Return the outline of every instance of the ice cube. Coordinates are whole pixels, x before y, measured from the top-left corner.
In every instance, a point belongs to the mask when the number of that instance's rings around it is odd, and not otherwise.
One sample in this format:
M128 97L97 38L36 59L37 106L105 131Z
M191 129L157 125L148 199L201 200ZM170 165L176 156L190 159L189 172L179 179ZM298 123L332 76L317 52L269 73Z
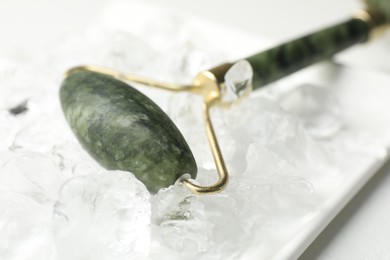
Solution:
M227 102L231 101L230 102L238 100L239 98L249 94L253 88L252 84L253 72L252 68L249 62L245 60L240 61L235 63L228 71L225 75L225 87L223 95L223 100Z
M298 87L291 91L284 94L279 100L280 104L288 111L296 115L301 119L304 126L312 136L319 138L324 138L332 136L339 131L342 125L341 122L341 109L337 98L332 94L330 90L323 87L319 87L314 85L306 84Z
M51 206L46 205L42 205L27 196L19 194L15 192L0 190L0 259L9 260L47 259L54 260L56 256L56 250L51 231Z
M199 197L192 194L182 186L177 185L161 191L152 199L153 211L153 239L163 247L167 247L173 254L185 259L198 259L206 253L210 257L228 256L232 257L237 256L237 253L247 235L242 226L234 200L226 195L219 195L203 197ZM162 253L159 248L155 248L154 254Z
M31 152L12 153L8 161L5 161L1 167L0 165L0 186L4 187L4 189L26 195L40 203L44 204L51 203L56 198L58 190L65 178L61 173L59 168L55 164L52 158L41 153L29 151Z
M54 207L54 232L60 259L127 259L131 257L147 255L150 247L150 212L149 193L143 184L138 181L131 173L118 171L103 171L98 174L73 178L64 183L60 191L59 198Z

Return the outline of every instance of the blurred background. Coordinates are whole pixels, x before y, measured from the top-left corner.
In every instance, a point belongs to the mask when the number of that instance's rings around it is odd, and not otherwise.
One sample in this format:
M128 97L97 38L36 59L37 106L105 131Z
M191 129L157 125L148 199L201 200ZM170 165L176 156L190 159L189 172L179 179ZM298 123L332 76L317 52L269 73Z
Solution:
M146 0L142 2L148 2L173 9L190 13L203 18L221 23L245 31L254 33L273 40L281 40L288 39L330 23L337 21L346 17L361 4L358 0L277 0L270 1L260 0L215 0L211 1L203 0L194 1L184 0ZM33 1L23 0L16 0L10 1L0 0L0 29L1 33L0 50L0 56L9 55L22 59L32 54L36 54L61 41L69 35L84 31L85 27L94 23L105 4L114 1L102 0L87 0L83 1L71 0L66 1L58 0L37 0Z
M199 0L195 1L183 0L143 0L147 2L190 14L244 31L258 35L272 42L280 42L296 37L327 25L332 24L349 17L353 11L362 6L361 2L357 0L277 0L270 1L260 0ZM10 1L0 0L0 59L9 59L23 61L27 61L41 55L47 50L68 38L83 32L88 27L97 22L105 4L115 2L106 0L62 0L16 0ZM388 221L390 214L386 209L390 182L389 176L390 168L388 163L332 223L304 254L300 259L385 259L390 256L388 247L390 230ZM388 36L379 41L357 47L338 57L339 61L350 66L362 66L368 69L381 71L386 73L390 72L390 43Z

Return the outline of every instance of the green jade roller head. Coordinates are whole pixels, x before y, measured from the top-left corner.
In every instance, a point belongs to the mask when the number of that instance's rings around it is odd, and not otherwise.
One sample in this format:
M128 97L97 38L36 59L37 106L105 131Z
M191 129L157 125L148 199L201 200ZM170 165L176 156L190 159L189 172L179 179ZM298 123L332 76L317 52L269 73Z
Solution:
M184 173L189 173L192 178L196 177L197 167L193 156L188 146L180 132L164 112L152 101L140 92L123 82L106 75L89 71L79 71L68 76L63 83L60 92L61 102L65 116L81 144L101 165L108 169L119 169L133 172L137 178L143 182L151 192L155 192L174 183Z
M351 19L248 57L236 64L226 63L198 74L191 85L181 85L167 84L95 66L80 66L69 70L60 88L60 99L65 117L80 143L86 151L105 168L122 170L132 172L153 193L180 181L195 194L208 194L222 191L228 183L228 172L218 143L208 109L215 105L229 106L247 96L250 92L301 69L329 57L353 45L367 41L375 30L390 22L390 0L367 0L368 9L359 11ZM204 100L203 110L206 132L219 177L218 181L210 186L201 186L190 180L196 178L197 168L195 160L189 147L178 129L163 111L151 100L124 82L134 82L171 91L184 91L203 96ZM242 70L242 78L236 74Z

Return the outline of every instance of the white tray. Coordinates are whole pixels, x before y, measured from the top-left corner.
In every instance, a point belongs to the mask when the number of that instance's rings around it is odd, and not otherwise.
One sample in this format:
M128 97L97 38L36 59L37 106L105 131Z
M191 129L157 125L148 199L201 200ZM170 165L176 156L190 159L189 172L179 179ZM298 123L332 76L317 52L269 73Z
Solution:
M339 162L340 173L337 183L330 183L321 187L333 192L327 192L328 196L321 199L321 204L312 212L306 212L304 219L289 218L287 223L281 218L273 221L271 225L258 230L250 230L254 234L267 234L256 240L248 243L247 249L240 255L242 259L295 259L302 253L335 216L388 159L388 150L390 146L390 122L388 115L390 108L390 79L383 74L362 70L348 68L330 62L320 64L300 72L259 91L259 95L264 95L276 100L279 93L293 90L303 84L311 84L327 88L337 97L343 112L343 128L341 133L321 141L330 144L340 144L345 143L343 150L343 160ZM180 16L180 21L194 33L193 37L203 37L203 49L211 53L222 54L213 56L215 64L228 60L232 61L241 58L270 46L269 41L262 38L189 16L175 14ZM135 34L142 26L136 22L145 22L157 15L169 16L169 12L150 5L144 5L139 2L121 2L110 5L96 26L108 29L123 29ZM153 98L159 99L159 103L164 107L167 101L161 91L148 90L144 91ZM67 64L60 64L58 70L63 71L71 65L80 65L67 61ZM167 254L165 259L181 259L172 256ZM294 224L292 229L284 230L290 223ZM162 259L161 254L157 259ZM317 188L314 183L314 191ZM206 251L204 258L208 256ZM355 136L356 140L350 137Z

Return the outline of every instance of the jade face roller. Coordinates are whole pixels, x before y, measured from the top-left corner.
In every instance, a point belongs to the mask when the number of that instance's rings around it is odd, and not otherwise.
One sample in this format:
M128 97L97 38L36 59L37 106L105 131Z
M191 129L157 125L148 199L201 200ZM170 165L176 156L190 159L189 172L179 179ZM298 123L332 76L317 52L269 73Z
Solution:
M226 63L198 74L191 85L181 85L167 84L95 66L82 66L73 68L68 71L60 90L60 98L65 117L82 146L103 166L108 169L118 169L132 172L153 193L180 181L195 194L207 194L222 191L228 183L228 173L215 133L209 113L210 108L215 105L229 106L246 96L252 91L314 63L330 57L336 53L355 44L367 41L373 31L390 21L390 2L386 0L367 0L368 8L360 11L352 18L344 22L248 57L236 64ZM189 147L176 126L156 104L144 95L124 82L135 82L172 91L184 91L203 96L204 102L203 110L207 136L219 176L219 180L211 186L201 186L190 180L196 178L197 168L195 160ZM238 75L239 70L244 70L245 74L241 79Z

